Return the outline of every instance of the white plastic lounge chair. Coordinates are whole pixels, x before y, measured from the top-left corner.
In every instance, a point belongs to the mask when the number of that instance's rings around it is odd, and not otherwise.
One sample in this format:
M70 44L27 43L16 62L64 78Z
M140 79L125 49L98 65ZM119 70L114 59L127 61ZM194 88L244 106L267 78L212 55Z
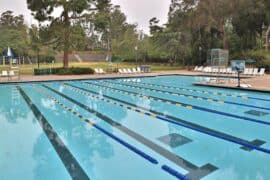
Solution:
M257 76L259 72L259 69L258 68L254 68L253 75L253 76Z
M197 65L194 69L194 71L198 71L198 67L199 68Z
M211 73L212 69L211 67L207 67L205 71L207 73Z
M226 68L222 68L221 72L222 74L226 74L226 70L228 70Z
M223 74L223 68L218 68L218 72L219 74Z
M105 74L106 72L102 69L100 68L99 70L100 74Z
M128 74L128 73L127 69L123 69L124 74Z
M96 74L100 74L99 70L98 69L94 69L94 71Z
M244 75L248 75L249 71L249 68L245 68L244 72L243 73Z
M120 74L124 74L123 70L122 69L118 69L118 71Z
M213 68L212 72L216 74L217 72L218 74L218 68Z
M258 74L260 76L264 76L265 74L265 68L261 68Z
M137 71L138 73L142 73L141 68L139 67L137 67Z
M212 67L209 67L207 73L212 73L213 69Z
M202 66L200 67L199 67L197 71L200 72L204 71L203 70L203 66Z
M127 69L127 72L131 74L134 73L130 70L132 69Z
M132 71L135 75L137 72L136 68L132 68Z
M204 67L202 70L202 72L206 73L205 72L207 71L208 67Z
M227 68L226 70L226 74L231 74L231 68Z
M250 68L248 72L248 75L253 75L254 69L252 68Z
M15 72L12 70L10 70L9 73L9 77L14 77L15 76Z
M2 71L2 72L1 76L4 77L8 77L8 72L6 71Z

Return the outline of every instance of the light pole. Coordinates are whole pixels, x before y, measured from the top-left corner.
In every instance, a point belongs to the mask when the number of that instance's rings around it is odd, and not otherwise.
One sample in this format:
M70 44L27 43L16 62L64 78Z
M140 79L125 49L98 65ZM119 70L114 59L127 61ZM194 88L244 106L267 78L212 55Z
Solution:
M202 65L202 48L203 47L199 46L199 54L200 58L199 56L200 60L200 65Z
M136 59L136 66L138 63L138 46L135 46Z

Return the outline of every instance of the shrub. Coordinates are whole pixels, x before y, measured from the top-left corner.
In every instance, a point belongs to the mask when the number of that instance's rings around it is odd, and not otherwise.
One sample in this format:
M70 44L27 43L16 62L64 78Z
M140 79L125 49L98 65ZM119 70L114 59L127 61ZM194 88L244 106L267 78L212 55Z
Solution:
M34 74L37 75L47 75L51 74L62 75L77 75L90 74L94 74L94 70L90 68L84 68L72 67L67 69L61 68L55 68L49 69L51 68L39 69L34 69Z
M266 72L270 72L270 56L269 52L267 52L263 50L258 50L260 51L254 51L250 53L250 56L255 58L252 58L256 60L256 63L254 65L258 68L265 68L266 70Z
M55 68L52 72L53 74L62 75L77 75L90 74L94 74L94 70L90 68L84 68L72 67L67 69L61 68Z

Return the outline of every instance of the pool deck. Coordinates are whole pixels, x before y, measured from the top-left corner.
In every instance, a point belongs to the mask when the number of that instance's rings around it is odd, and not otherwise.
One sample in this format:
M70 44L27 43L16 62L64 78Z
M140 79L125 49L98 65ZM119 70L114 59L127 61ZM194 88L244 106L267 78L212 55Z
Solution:
M20 79L18 81L18 79L14 77L11 81L6 78L1 78L1 79L0 83L4 83L11 82L9 83L28 82L39 82L69 80L73 80L94 79L115 78L121 78L130 77L128 78L137 77L147 77L151 76L172 75L176 75L197 76L210 76L217 77L217 75L205 74L203 73L184 70L179 70L175 71L163 71L150 73L132 74L110 74L96 75L98 74L90 75L55 75L41 76L25 75L21 75ZM261 91L270 92L270 75L264 75L266 76L256 77L247 77L243 76L244 80L242 80L245 84L249 84L253 87L249 88L244 88L244 89ZM198 82L194 84L196 85L205 86L209 86L225 88L234 88L238 89L240 88L236 88L236 84L234 83L227 83L223 84L213 83L204 83ZM222 76L225 77L234 77L232 76Z
M240 82L241 85L251 85L251 87L244 87L238 88L238 82L236 79L235 82L220 83L214 82L209 83L201 82L194 83L194 85L201 86L207 86L221 88L238 89L242 90L257 91L263 92L270 93L270 75L263 75L265 76L255 77L249 77L243 76L243 77Z

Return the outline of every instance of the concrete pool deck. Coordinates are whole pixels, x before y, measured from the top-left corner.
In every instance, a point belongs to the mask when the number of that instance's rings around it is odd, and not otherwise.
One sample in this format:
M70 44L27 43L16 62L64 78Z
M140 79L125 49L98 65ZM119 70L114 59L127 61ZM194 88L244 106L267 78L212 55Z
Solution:
M112 78L123 78L128 77L128 78L156 76L167 75L177 75L194 76L227 77L231 77L235 78L236 76L225 76L220 75L220 76L209 74L184 70L177 70L175 71L162 71L149 73L133 74L119 74L115 73L111 74L96 75L98 74L88 75L53 75L43 76L25 75L21 75L20 79L14 78L10 80L7 79L9 78L0 78L0 83L5 83L32 82L52 81L71 80L95 79ZM244 79L241 81L245 84L249 84L253 87L248 88L244 88L244 89L249 90L257 90L261 91L270 92L270 75L264 75L266 76L254 77L249 77L243 76ZM234 88L236 87L236 83L227 83L223 84L217 83L206 83L198 82L194 84L196 85L211 86L215 87L230 88Z

